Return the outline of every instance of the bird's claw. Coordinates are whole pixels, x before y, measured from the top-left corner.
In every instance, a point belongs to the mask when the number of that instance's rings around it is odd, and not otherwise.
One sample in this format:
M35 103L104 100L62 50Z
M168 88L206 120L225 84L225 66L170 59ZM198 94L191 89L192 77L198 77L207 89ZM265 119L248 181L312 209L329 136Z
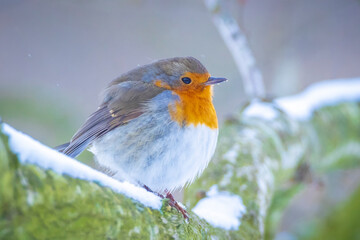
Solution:
M168 192L165 197L169 199L169 205L175 208L183 215L184 219L189 219L189 215L187 211L179 205L177 201L174 198L171 193Z
M144 185L142 186L148 191L155 194L156 195L162 198L162 199L166 198L169 199L169 205L172 207L176 208L183 216L185 220L187 220L189 219L189 215L187 211L182 207L178 204L178 202L174 199L173 195L169 192L166 193L166 197L163 196L162 194L152 191L148 186Z

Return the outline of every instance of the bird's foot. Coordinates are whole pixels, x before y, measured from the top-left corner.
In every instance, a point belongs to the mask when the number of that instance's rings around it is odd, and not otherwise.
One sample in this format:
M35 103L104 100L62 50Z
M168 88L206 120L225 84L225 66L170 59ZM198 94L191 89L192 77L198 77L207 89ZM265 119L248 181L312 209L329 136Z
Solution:
M163 199L165 198L169 199L169 205L172 207L176 208L183 216L186 221L189 217L187 211L182 207L179 204L174 198L172 194L169 192L166 193L166 197L163 195L159 193L155 192L148 187L149 186L143 185L144 188L148 191L155 194Z
M183 215L184 219L188 219L189 217L187 212L184 208L180 206L178 202L174 199L173 195L169 192L167 192L166 197L167 198L169 199L169 205L175 208Z

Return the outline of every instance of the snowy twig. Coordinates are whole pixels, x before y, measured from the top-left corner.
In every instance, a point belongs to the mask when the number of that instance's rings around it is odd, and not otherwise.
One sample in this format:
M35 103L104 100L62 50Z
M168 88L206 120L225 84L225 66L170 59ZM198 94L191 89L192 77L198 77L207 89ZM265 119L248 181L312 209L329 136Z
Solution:
M225 12L221 5L221 0L205 0L205 4L211 13L213 21L225 43L233 57L239 72L242 78L243 83L245 92L249 98L262 98L265 96L265 92L263 78L261 73L257 67L252 52L248 45L246 38L244 34L239 27L235 19Z

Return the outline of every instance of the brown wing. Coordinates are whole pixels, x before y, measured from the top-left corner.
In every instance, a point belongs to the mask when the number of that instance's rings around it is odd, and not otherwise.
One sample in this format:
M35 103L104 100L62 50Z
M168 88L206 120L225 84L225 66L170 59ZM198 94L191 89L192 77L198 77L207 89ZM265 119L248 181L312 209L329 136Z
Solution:
M92 114L81 128L75 134L68 145L64 144L60 149L63 153L72 157L75 157L81 153L94 140L102 136L117 127L125 124L138 117L145 112L144 104L164 90L151 84L150 84L139 81L128 81L116 85L112 85L106 90L105 95L104 102L100 105L99 109Z

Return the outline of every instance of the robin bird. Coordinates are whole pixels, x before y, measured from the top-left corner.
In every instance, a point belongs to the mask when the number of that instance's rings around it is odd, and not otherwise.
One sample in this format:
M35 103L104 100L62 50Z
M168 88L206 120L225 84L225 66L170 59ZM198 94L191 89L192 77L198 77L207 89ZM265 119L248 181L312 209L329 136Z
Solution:
M211 77L205 67L196 59L192 57L177 57L157 61L150 64L138 67L122 75L110 83L104 93L103 101L99 107L87 120L75 134L69 143L61 145L56 149L71 157L75 157L88 147L90 151L94 154L99 165L111 171L114 178L141 185L147 189L159 193L166 193L171 205L176 207L186 218L186 211L182 209L172 197L171 192L192 182L204 169L208 164L215 150L218 134L218 122L216 112L212 102L212 86L227 80L223 78Z

